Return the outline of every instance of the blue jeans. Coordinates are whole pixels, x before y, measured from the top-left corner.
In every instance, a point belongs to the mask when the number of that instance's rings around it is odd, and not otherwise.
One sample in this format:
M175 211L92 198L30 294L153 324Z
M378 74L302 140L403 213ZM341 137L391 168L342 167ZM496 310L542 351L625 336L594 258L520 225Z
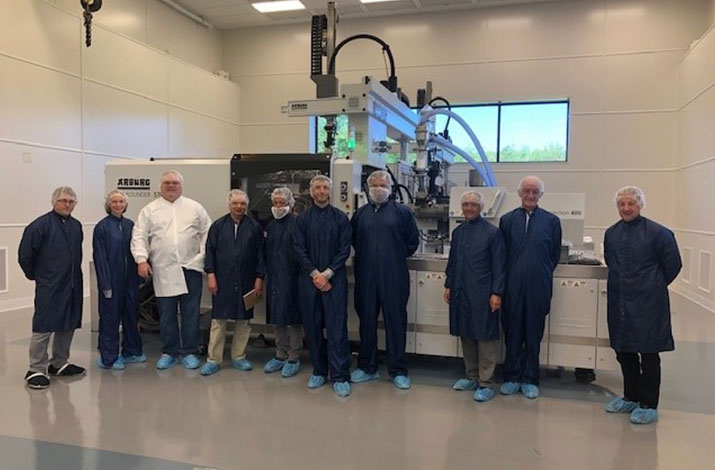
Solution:
M160 316L160 334L163 353L175 356L180 352L183 356L190 354L197 354L199 342L199 329L200 303L202 288L202 273L191 270L183 269L186 285L189 293L171 297L155 297ZM180 334L177 307L180 307L181 315L181 332Z

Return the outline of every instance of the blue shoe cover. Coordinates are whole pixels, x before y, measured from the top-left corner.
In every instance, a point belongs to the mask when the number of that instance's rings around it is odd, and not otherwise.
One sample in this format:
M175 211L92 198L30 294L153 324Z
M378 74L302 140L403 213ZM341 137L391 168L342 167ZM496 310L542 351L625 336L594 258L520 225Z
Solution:
M286 361L278 359L275 357L271 359L265 364L265 365L263 369L265 373L272 373L282 369Z
M283 366L281 374L283 378L289 378L294 376L298 373L301 366L300 361L286 361Z
M342 381L344 382L335 382L333 385L333 389L336 394L341 397L346 397L350 395L351 390L350 383L346 381Z
M479 387L475 392L473 397L475 401L480 402L486 402L490 400L494 397L495 393L493 389L488 387Z
M106 369L121 370L125 369L125 365L124 362L121 357L118 357L115 361L111 366L106 366L102 361L101 357L99 357L96 361L97 366L103 369Z
M166 354L162 354L158 360L156 364L156 368L160 370L164 370L172 367L178 363L177 359L170 355Z
M658 421L658 417L659 418L657 409L636 407L630 415L630 419L631 423L636 424L649 424Z
M248 371L252 370L253 366L253 364L248 360L244 358L245 359L240 359L232 362L232 367L238 370L243 371Z
M611 413L630 413L638 407L638 403L630 401L625 400L624 398L619 397L612 400L607 404L605 406L605 411Z
M124 356L123 355L123 360L125 364L139 363L143 363L147 361L147 358L145 354L140 354L142 355Z
M318 375L311 375L308 381L307 385L309 389L316 389L323 386L326 382L326 378L324 376Z
M379 373L377 372L370 374L367 373L361 369L357 367L351 374L350 380L354 383L364 383L370 381L379 379Z
M516 393L520 390L520 384L517 382L513 382L509 381L503 383L500 388L500 393L504 395L512 395Z
M521 391L522 393L526 398L533 399L537 398L539 395L539 387L533 384L526 384L526 383L521 385Z
M474 380L467 378L461 378L456 381L453 385L452 389L459 391L473 390L477 389L478 385Z
M185 369L195 369L199 367L200 363L200 362L197 356L193 354L188 354L182 358L182 363Z
M396 375L393 380L393 384L399 389L406 390L411 388L411 381L408 376L402 375Z
M214 363L210 362L207 361L201 369L199 373L203 376L207 376L212 375L216 373L220 370L220 368L219 364Z

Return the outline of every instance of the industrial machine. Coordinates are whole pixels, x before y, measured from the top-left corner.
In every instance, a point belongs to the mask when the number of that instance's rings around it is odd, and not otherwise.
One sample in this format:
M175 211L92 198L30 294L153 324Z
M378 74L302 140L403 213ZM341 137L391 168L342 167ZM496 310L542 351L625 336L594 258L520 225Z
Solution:
M336 45L338 17L333 3L328 3L327 14L313 17L311 33L311 79L316 83L316 98L290 102L282 109L289 117L321 116L325 118L326 150L333 153L331 173L334 183L333 203L349 214L366 201L366 192L358 178L377 168L389 170L395 183L395 196L403 198L403 189L410 200L404 200L416 216L422 239L419 253L408 261L413 283L408 308L408 351L420 354L460 355L459 341L449 335L449 314L442 297L450 234L463 219L460 200L462 194L469 187L455 187L448 175L455 156L462 157L472 169L473 178L487 203L481 212L484 218L497 225L501 215L521 204L517 194L498 186L487 157L476 134L460 116L448 110L431 108L435 101L449 102L441 97L432 97L431 82L417 92L417 110L410 108L409 100L398 86L394 58L388 44L372 35L360 34L346 38ZM605 266L584 266L560 264L555 273L552 311L547 323L541 359L541 364L589 369L618 367L608 343L605 325ZM335 73L338 53L354 40L370 40L378 43L389 60L389 75L383 82L367 76L359 83L340 85ZM545 194L539 204L561 218L564 242L562 262L568 263L570 252L593 252L593 242L584 238L585 194ZM446 129L440 133L435 130L436 114L444 114L462 126L478 151L479 160L452 144ZM333 150L336 121L338 115L347 115L349 132L348 155L341 155ZM349 330L355 340L358 323L351 307ZM399 153L399 162L388 165L385 158L388 152ZM417 155L414 163L407 159L412 150Z
M203 203L213 220L227 212L225 196L231 188L240 187L247 191L251 200L249 210L254 218L263 223L270 221L270 192L277 186L289 186L296 196L296 211L300 212L309 203L308 184L314 174L331 172L331 159L325 154L252 154L236 155L230 159L124 160L107 163L105 173L107 190L118 188L126 192L130 200L127 216L134 219L144 204L159 196L159 176L168 169L178 169L184 176L184 194ZM605 314L605 280L607 272L605 266L586 266L559 263L555 273L553 301L542 348L542 365L599 369L619 367L608 344ZM449 246L448 234L463 220L460 203L461 195L469 186L451 187L449 199L447 230L438 254L433 252L437 245L428 245L408 261L412 286L408 307L408 352L429 355L457 356L461 353L458 339L449 335L449 318L447 305L441 300ZM561 219L565 241L583 240L584 194L566 194L546 193L540 202L543 207L557 214ZM502 187L478 187L486 202L482 216L496 225L501 215L519 205L518 196ZM352 281L350 276L349 313L349 334L351 340L358 341L358 320L353 308ZM265 303L256 306L254 333L272 333L271 329L265 325ZM205 291L202 301L202 308L210 309L210 295ZM434 222L433 217L419 220L422 226ZM384 331L380 327L379 340L384 345ZM92 281L93 298L96 298L96 283ZM360 177L356 176L354 183L359 186ZM361 201L366 197L362 193L356 200Z
M478 138L461 117L447 109L431 108L435 101L447 101L440 97L433 98L430 82L417 93L418 110L412 109L407 98L399 88L392 53L384 41L369 35L355 35L336 44L337 14L333 3L329 3L327 14L313 17L311 33L311 77L316 84L316 98L287 103L282 109L290 117L322 116L326 118L326 152L314 154L238 154L227 160L170 160L109 162L106 168L107 190L118 188L128 192L130 199L129 216L136 215L141 207L158 194L158 178L169 167L180 170L185 177L184 194L204 204L213 219L226 212L225 195L232 187L247 191L251 202L248 211L263 224L270 221L270 193L276 186L289 186L296 196L298 213L309 201L308 182L315 174L329 174L333 181L332 204L349 214L368 201L366 176L375 169L386 169L394 176L394 196L410 206L417 219L422 241L417 254L408 261L412 286L408 307L408 330L407 351L419 354L457 356L461 354L459 340L449 335L448 307L442 297L450 234L462 220L460 197L471 186L458 186L450 180L449 170L454 167L455 156L463 157L475 177L470 179L485 198L482 217L497 225L501 216L521 204L516 193L499 186ZM560 264L555 271L553 301L543 341L541 364L591 369L619 368L608 345L605 315L605 291L606 267ZM365 76L359 83L340 85L335 74L335 65L339 50L356 39L372 40L379 43L390 60L390 74L384 82ZM549 194L541 198L540 205L561 217L565 246L574 251L593 250L592 242L584 241L585 194ZM435 117L438 113L446 115L465 128L481 158L476 159L451 143L447 132L435 131ZM340 115L347 115L349 134L348 151L340 155L335 146L336 119ZM350 275L349 312L348 327L350 340L358 340L358 320L353 307L352 280ZM270 331L259 324L265 320L264 304L258 304L254 332ZM399 154L397 162L387 163L387 154ZM384 348L384 329L380 326L378 338ZM563 261L568 262L568 248Z

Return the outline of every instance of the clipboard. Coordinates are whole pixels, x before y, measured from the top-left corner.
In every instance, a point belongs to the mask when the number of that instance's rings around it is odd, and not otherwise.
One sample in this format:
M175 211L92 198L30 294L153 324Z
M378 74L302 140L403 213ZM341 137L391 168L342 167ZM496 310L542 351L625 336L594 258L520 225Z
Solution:
M243 295L244 310L249 310L253 308L261 301L262 297L257 295L256 289L252 289L247 293Z

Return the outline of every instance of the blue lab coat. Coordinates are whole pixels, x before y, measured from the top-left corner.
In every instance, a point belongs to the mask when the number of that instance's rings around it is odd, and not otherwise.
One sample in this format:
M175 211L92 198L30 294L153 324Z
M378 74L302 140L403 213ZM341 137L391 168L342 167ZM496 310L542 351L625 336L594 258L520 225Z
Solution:
M295 222L295 218L291 213L280 219L275 219L269 223L267 227L266 248L265 252L266 256L267 279L266 294L268 323L276 325L298 325L302 324L300 310L298 304L298 284L299 268L296 258L293 242L293 234Z
M348 218L342 211L330 205L322 208L312 204L306 211L297 217L294 234L294 246L300 269L299 282L299 303L303 321L303 325L314 369L314 375L330 376L332 381L348 381L350 377L349 368L351 361L347 332L347 278L345 263L350 253L351 245L351 228ZM310 274L314 270L321 272L329 268L335 273L331 280L332 290L323 293L314 286ZM327 341L323 338L323 327L326 331Z
M73 217L63 217L54 210L38 218L25 228L19 247L18 254L19 263L27 279L35 281L35 309L31 330L38 333L55 332L67 332L81 327L83 294L83 278L81 268L83 235L81 223Z
M677 276L683 266L674 235L669 229L641 215L630 222L619 221L606 231L604 241L605 259L609 269L608 278L608 324L611 345L616 352L654 353L674 350L674 343L672 335L668 286Z
M502 324L505 336L506 354L504 365L504 376L506 381L539 385L539 352L544 330L546 316L550 310L553 287L553 272L557 265L560 255L562 233L558 217L538 207L531 214L527 230L526 219L526 211L522 208L518 208L503 216L500 221L500 229L504 238L507 257L506 288L502 309Z
M141 339L138 331L139 309L138 298L139 278L136 264L130 250L130 244L134 223L130 219L108 215L96 224L93 234L93 257L99 292L99 313L100 317L99 346L103 362L109 366L117 359L119 348L119 327L122 323L123 339L122 343L124 356L142 355ZM108 290L112 291L111 298L106 298L102 293Z
M264 233L259 223L247 216L243 217L234 238L234 222L228 213L211 224L207 237L204 269L206 273L214 273L217 279L218 287L218 294L212 297L212 319L246 320L253 318L253 309L245 310L243 296L254 288L256 278L263 278L265 274L264 243Z
M354 214L351 222L353 235L355 280L354 304L360 320L360 337L361 341L358 367L368 373L376 373L378 366L377 337L377 315L382 310L385 323L388 367L391 376L408 375L405 355L407 318L406 307L410 295L407 258L415 252L419 244L419 234L414 216L408 208L389 199L383 205L369 204L362 207Z
M503 238L499 229L482 218L478 217L470 221L466 221L456 228L452 234L449 258L446 273L445 288L450 289L449 311L450 315L450 334L485 341L494 341L499 339L498 312L491 312L489 301L492 294L503 296L505 289L505 274L506 256Z

